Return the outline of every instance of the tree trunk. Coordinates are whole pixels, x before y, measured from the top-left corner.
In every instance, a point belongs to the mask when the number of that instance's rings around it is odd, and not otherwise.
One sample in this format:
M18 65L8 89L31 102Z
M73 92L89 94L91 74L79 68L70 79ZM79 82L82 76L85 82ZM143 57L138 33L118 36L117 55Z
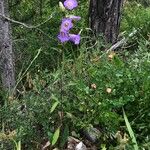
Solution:
M0 70L2 83L4 90L8 92L10 96L11 94L12 96L13 89L15 86L15 78L13 54L12 47L12 43L11 32L10 23L2 17L2 15L5 16L9 17L8 6L8 1L6 0L0 0L0 33Z
M106 42L114 44L117 40L117 39L119 32L120 23L121 9L123 4L123 0L90 0L89 18L89 22L91 29L96 33L94 34L99 35L101 32L105 38Z

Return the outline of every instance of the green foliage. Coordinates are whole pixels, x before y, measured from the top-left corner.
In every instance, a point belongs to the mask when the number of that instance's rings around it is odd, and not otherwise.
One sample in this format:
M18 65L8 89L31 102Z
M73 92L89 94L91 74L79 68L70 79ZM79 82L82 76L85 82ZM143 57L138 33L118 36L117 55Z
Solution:
M150 9L149 7L145 8L140 4L135 2L135 1L131 3L127 2L126 3L124 7L123 19L122 23L121 30L127 32L127 33L131 33L133 30L134 29L139 30L141 34L141 35L146 36L148 35L145 35L149 32L150 28Z
M64 58L62 66L58 70L51 72L47 71L40 71L31 78L30 82L33 86L32 90L23 94L22 101L15 101L7 106L4 106L1 110L2 121L5 125L5 130L10 128L17 131L17 138L21 140L23 144L31 145L31 141L35 140L40 143L44 139L49 139L48 132L55 133L52 137L52 146L56 143L60 135L65 134L62 132L58 132L60 125L63 130L63 125L68 125L71 130L72 126L77 132L81 129L90 126L96 126L101 128L104 135L115 134L119 127L123 122L123 118L121 114L121 108L124 106L129 118L136 122L133 127L136 134L140 129L141 135L146 137L148 134L149 120L144 114L148 113L149 108L150 90L149 74L150 68L149 70L150 61L147 53L140 55L140 49L135 56L124 56L119 54L110 53L110 54L103 53L98 50L90 51L84 51L84 44L81 50L80 48L80 55L73 60ZM128 57L130 61L126 61L126 57ZM144 118L144 124L141 126L143 120ZM142 126L148 127L141 129ZM112 58L109 56L111 55L115 56ZM139 141L143 139L139 137Z
M12 18L29 24L36 25L48 18L53 13L52 19L46 23L40 26L39 30L34 29L32 30L13 24L13 35L14 48L16 52L16 61L18 72L18 79L23 74L23 79L19 82L18 91L18 97L11 102L6 99L0 103L0 130L5 139L1 139L0 149L5 150L14 148L14 144L11 140L15 141L17 147L21 147L26 150L39 149L48 141L51 143L50 147L57 146L63 149L68 137L72 131L80 134L80 130L93 126L99 129L102 133L100 139L102 149L114 149L115 141L111 142L111 138L120 128L125 132L126 130L123 116L122 115L122 107L124 107L127 116L140 148L148 149L150 146L150 139L149 135L150 127L149 121L150 117L149 109L150 105L149 101L150 97L150 50L149 34L150 28L150 9L138 4L134 2L125 4L123 17L121 31L126 31L127 34L131 33L135 28L138 32L128 43L136 44L136 46L131 46L127 52L126 48L124 51L106 53L100 50L105 46L101 38L96 41L90 37L87 22L88 1L81 0L78 11L74 10L74 14L82 16L81 20L73 30L79 31L82 28L82 36L81 45L77 47L69 43L63 45L59 44L56 38L59 28L61 19L64 14L58 9L58 1L43 0L43 4L34 0L20 1L16 5L15 0L12 0L10 9ZM134 147L129 141L129 150ZM40 50L39 55L36 55L38 50ZM16 132L10 136L13 131Z

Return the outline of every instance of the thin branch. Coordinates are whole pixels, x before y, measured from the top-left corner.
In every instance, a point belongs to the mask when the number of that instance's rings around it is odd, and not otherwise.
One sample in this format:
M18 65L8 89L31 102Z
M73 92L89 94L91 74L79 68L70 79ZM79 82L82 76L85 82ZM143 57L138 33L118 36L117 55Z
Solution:
M17 21L12 19L8 17L3 15L0 13L0 17L4 18L5 19L10 22L20 25L21 25L26 28L29 29L35 29L40 32L45 36L51 39L53 38L51 37L44 32L44 31L39 28L41 26L50 20L53 16L55 12L51 14L50 17L49 17L43 22L37 25L29 25L22 22Z
M29 29L35 29L39 27L49 21L53 16L53 15L52 13L50 17L49 17L43 22L39 24L34 26L35 25L29 25L22 22L17 21L12 19L8 17L3 15L3 14L0 13L0 17L1 17L5 19L10 22L20 25L21 25Z

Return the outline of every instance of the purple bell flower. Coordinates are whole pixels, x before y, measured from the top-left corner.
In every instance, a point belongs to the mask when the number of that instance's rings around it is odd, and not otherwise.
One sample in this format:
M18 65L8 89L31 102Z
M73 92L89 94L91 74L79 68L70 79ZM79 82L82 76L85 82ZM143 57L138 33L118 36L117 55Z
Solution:
M79 34L75 35L77 34L69 34L70 39L68 40L72 41L75 45L78 45L80 43L80 39L81 39Z
M62 21L60 29L61 32L68 32L73 26L72 19L68 18L64 18Z
M78 4L77 0L65 0L64 5L66 9L71 10L72 10L78 6Z
M62 43L66 42L70 40L69 33L67 32L60 32L58 36L57 36L61 43Z

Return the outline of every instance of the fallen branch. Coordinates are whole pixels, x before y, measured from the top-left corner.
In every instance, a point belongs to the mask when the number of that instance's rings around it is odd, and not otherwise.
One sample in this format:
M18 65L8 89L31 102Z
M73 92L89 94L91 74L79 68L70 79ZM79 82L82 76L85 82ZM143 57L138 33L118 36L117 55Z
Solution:
M107 52L116 50L118 48L125 44L127 41L137 33L137 30L134 30L132 33L131 32L127 38L124 37L124 38L113 45L107 50Z

